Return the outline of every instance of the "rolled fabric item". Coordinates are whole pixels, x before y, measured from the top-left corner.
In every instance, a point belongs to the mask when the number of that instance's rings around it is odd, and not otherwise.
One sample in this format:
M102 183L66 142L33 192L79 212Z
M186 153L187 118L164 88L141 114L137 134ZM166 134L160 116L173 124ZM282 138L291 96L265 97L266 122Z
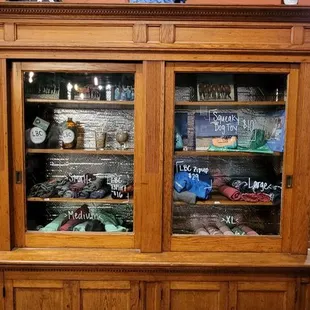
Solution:
M209 234L206 230L205 228L200 228L196 230L195 233L195 234L202 235L209 235Z
M92 190L90 191L95 191L101 189L107 181L105 178L98 178L92 181L88 184L86 185L87 189Z
M187 191L181 192L180 193L175 190L174 189L173 196L174 201L181 201L185 202L189 204L195 204L196 202L196 198L197 198L195 194L191 192Z
M78 198L82 199L86 199L89 198L90 194L90 192L84 189L78 193Z
M241 200L242 196L240 192L236 189L232 187L225 185L223 185L218 187L218 191L223 195L233 201L237 201Z
M239 225L238 227L248 235L254 236L259 235L259 234L254 231L254 230L249 227L245 225Z
M235 234L233 235L245 235L246 234L243 230L238 227L235 227L230 230Z
M209 225L206 229L209 234L212 235L223 235L223 233L218 229L214 227L210 226Z
M88 205L82 205L81 207L76 210L75 211L72 216L65 224L61 226L59 230L62 231L71 231L75 225L76 226L78 224L83 222L86 221L87 215L89 214L89 210L87 206Z
M69 182L63 185L59 186L56 187L57 191L58 190L57 194L59 197L63 197L66 192L67 191L69 190L71 183Z
M67 198L74 198L75 196L75 192L73 192L73 191L69 189L70 190L66 190L63 195L62 197Z
M68 220L68 215L65 213L63 213L61 214L51 222L44 227L40 228L39 231L48 232L54 231L58 231L61 226L65 224Z
M217 222L219 223L216 223L217 228L223 233L221 234L228 235L234 235L234 234L227 225L221 222Z
M94 191L90 193L90 198L93 199L101 199L110 194L111 192L111 186L109 184L105 184L101 189Z
M101 223L104 224L105 228L105 231L110 232L126 232L127 230L126 228L119 225L120 224L113 214L103 211L99 211L97 215L96 216Z
M243 201L250 202L270 202L271 200L269 195L264 193L243 193L241 194L241 198Z

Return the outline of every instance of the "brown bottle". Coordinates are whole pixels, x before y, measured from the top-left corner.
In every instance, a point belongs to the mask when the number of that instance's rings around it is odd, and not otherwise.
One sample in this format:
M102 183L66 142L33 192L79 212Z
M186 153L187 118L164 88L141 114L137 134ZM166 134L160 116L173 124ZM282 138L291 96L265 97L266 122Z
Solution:
M75 124L72 120L72 118L68 118L67 122L66 122L62 137L62 147L65 149L71 149L76 147L77 137L77 129L76 122Z

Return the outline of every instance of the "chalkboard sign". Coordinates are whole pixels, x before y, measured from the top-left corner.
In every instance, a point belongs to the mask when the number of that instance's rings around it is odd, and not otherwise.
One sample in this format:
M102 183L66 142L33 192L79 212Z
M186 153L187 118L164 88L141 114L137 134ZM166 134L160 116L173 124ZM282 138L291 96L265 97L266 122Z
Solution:
M237 113L226 113L228 112L223 113L216 110L210 110L207 115L202 115L198 113L195 114L195 123L196 137L213 137L234 136L238 136L238 131L239 119Z

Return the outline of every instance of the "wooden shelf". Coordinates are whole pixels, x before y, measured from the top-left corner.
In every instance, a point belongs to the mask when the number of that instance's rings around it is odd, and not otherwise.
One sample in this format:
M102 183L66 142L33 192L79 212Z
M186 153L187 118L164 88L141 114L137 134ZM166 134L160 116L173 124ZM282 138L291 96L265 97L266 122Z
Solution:
M233 201L222 195L217 193L218 194L212 194L211 198L210 200L202 201L198 201L195 205L200 207L207 206L222 206L220 205L227 206L271 206L275 205L271 202L259 202L255 203L243 201ZM190 205L186 203L181 201L173 201L174 205Z
M286 102L284 101L247 101L243 102L233 101L200 101L196 102L184 101L180 101L175 103L176 106L285 106Z
M228 156L235 157L241 157L239 156L245 157L264 156L281 156L284 154L279 152L267 153L261 153L241 152L229 152L205 151L176 151L175 154L177 156L191 157L208 156L223 156L230 157Z
M108 204L132 204L134 200L130 199L114 199L110 197L107 197L103 199L88 199L68 198L46 198L32 197L28 197L27 200L29 202L54 202L73 203L85 203L85 204L89 203Z
M134 101L112 101L92 100L76 100L56 99L41 99L35 98L37 99L30 99L30 98L25 100L27 104L28 103L36 103L43 104L56 103L67 104L94 104L113 105L134 105Z
M134 155L134 150L109 150L83 149L28 149L26 150L28 154L86 154L105 155Z

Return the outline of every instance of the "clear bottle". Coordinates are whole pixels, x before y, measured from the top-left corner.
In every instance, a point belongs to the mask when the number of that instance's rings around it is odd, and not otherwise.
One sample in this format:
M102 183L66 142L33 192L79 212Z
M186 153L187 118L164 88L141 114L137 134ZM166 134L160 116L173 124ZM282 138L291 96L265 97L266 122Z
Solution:
M68 118L67 122L65 123L65 127L63 131L62 138L62 147L65 149L71 149L76 147L77 137L77 128L76 123L72 121L72 118Z

